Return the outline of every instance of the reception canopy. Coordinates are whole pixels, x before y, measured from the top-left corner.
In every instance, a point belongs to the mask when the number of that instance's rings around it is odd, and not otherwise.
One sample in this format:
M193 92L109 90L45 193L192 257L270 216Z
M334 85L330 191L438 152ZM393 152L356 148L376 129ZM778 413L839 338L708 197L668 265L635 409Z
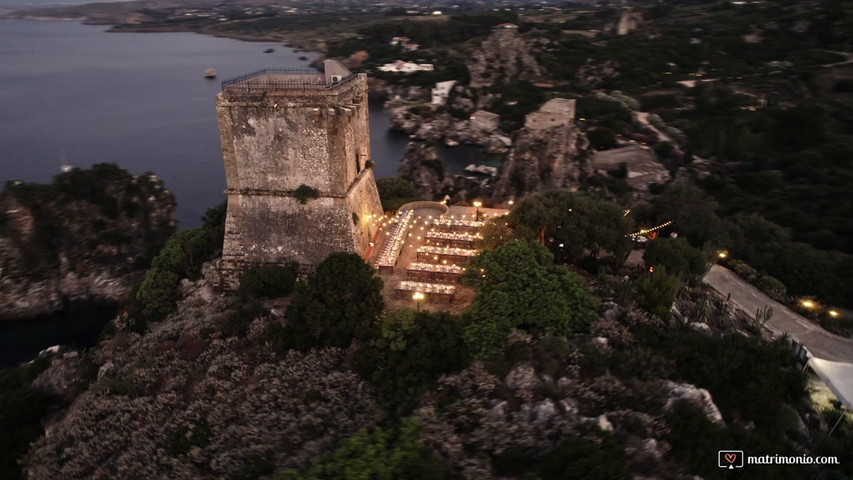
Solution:
M809 360L810 366L836 396L849 410L853 410L853 364L826 360L814 357Z

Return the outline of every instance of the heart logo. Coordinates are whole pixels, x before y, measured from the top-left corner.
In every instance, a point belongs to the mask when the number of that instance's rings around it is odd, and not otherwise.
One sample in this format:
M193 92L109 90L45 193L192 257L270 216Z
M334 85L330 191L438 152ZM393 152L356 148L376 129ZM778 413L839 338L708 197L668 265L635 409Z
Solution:
M725 454L724 456L725 460L732 464L736 461L737 457L737 455L733 453L731 454Z

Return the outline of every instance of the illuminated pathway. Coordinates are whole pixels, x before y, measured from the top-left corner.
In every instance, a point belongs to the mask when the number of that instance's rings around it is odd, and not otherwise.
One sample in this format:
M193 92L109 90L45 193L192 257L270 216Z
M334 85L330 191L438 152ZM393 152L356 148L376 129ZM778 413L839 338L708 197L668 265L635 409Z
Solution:
M765 326L777 337L785 333L806 347L813 356L827 360L853 363L853 339L844 338L826 331L816 324L768 297L762 292L726 268L714 265L702 280L724 296L731 294L731 300L734 305L753 317L757 309L769 306L773 309L773 315Z

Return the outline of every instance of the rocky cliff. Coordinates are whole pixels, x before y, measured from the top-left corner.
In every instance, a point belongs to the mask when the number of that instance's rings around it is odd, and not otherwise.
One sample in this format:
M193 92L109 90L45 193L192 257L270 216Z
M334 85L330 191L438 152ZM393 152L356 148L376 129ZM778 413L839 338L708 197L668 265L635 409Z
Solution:
M482 42L481 47L473 52L466 64L470 74L470 81L469 86L473 88L508 84L521 80L536 81L543 76L544 70L540 67L531 53L531 47L518 32L514 26L498 26L487 39Z
M410 142L399 169L399 176L415 185L418 190L429 198L435 198L447 194L452 189L453 181L449 176L447 164L438 158L434 142Z
M539 111L528 115L524 127L514 136L513 145L498 174L499 178L492 196L497 200L516 198L534 192L560 188L572 188L589 168L585 159L588 142L572 121L574 114L574 102L563 99L553 99L544 105Z
M148 260L174 231L176 202L173 195L155 175L149 174L136 177L112 164L99 164L88 170L77 169L57 176L51 185L9 183L0 195L0 320L34 317L62 310L69 303L116 302L126 299Z

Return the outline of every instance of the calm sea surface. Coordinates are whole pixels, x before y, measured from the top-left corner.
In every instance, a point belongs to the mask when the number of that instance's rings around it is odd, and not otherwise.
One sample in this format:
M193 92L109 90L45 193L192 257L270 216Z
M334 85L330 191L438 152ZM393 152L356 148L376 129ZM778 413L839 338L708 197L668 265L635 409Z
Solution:
M0 180L49 181L64 161L82 167L102 162L114 162L136 174L153 170L177 196L180 227L196 227L205 210L222 200L225 181L213 98L220 90L220 80L267 67L306 67L316 54L297 53L276 43L246 42L187 33L160 33L152 34L106 33L104 26L90 26L72 22L46 22L19 20L0 20ZM388 131L389 118L378 104L370 106L372 155L378 177L395 176L408 140L405 135ZM441 149L440 155L451 164L451 171L460 172L469 161L470 149ZM202 72L212 67L220 74L217 80L203 79ZM274 53L262 53L268 48L274 48Z
M304 68L317 54L295 52L277 43L245 42L187 33L159 33L153 34L105 33L106 27L84 25L74 22L45 22L21 20L0 20L0 184L13 180L48 183L65 161L78 168L111 161L136 174L154 171L176 195L180 228L197 227L205 210L224 199L225 182L214 102L221 80L267 67ZM0 350L10 354L0 359L2 365L28 358L35 352L52 344L73 341L84 347L96 337L90 334L98 330L85 313L78 321L87 328L62 336L46 336L44 332L63 331L61 325L79 317L54 316L35 326L29 335L26 325L0 325ZM409 139L405 135L388 131L389 119L379 104L370 106L372 160L376 163L376 177L395 176ZM453 149L440 148L440 156L449 162L453 173L461 171L470 159L473 150L470 146ZM218 80L206 80L202 74L208 67L218 71ZM274 53L262 53L272 47Z

